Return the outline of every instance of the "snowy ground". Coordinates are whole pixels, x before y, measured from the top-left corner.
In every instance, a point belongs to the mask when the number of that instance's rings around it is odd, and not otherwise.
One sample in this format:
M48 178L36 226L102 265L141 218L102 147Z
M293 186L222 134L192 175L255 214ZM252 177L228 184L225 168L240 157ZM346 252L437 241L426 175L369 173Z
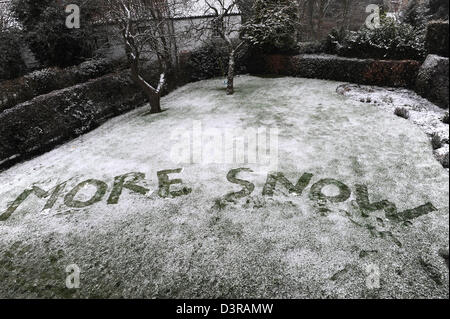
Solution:
M430 142L434 135L440 142L438 146L434 151L436 158L448 169L449 137L449 124L443 122L443 118L448 111L441 108L421 97L411 90L399 88L385 88L373 86L367 86L352 84L345 84L337 88L338 93L364 103L372 104L390 113L394 113L397 108L405 109L408 112L410 121L418 126L430 137ZM443 163L446 159L446 164Z
M348 98L336 93L339 82L292 78L267 79L244 76L237 79L235 96L225 96L223 80L204 81L187 85L164 98L162 104L166 111L158 115L149 115L147 106L111 120L96 130L41 156L0 173L0 225L0 297L193 297L359 298L449 298L448 252L449 238L449 173L436 161L428 138L421 128L376 106ZM267 176L266 166L255 164L179 164L173 162L173 132L190 132L198 120L205 128L230 129L238 134L245 128L279 128L278 170L294 183L306 172L314 175L302 194L289 193L279 184L272 196L262 195ZM386 200L395 204L400 212L429 203L437 209L417 217L405 213L397 219L381 210L365 212L356 197L356 184L366 185L371 203ZM65 205L72 200L69 193L78 183L95 178L108 184L104 196L90 206L75 208ZM343 202L318 200L312 196L311 185L328 177L349 186L351 196ZM116 204L107 204L115 177L130 172L143 172L146 179L135 183L149 189L146 196L125 188ZM182 173L169 175L171 179L181 178L186 191L176 198L158 197L158 171L183 168ZM33 185L48 190L67 180L59 196L41 199L31 194L7 219L5 214L21 193ZM240 191L243 186L227 182L228 171L240 167L254 170L241 172L236 176L255 185L252 195L232 201L222 199L227 193ZM66 289L66 266L75 264L81 269L79 289ZM92 186L81 188L73 200L82 202L91 198L97 189ZM331 197L339 193L337 187L327 185L322 192ZM54 199L55 203L51 209L42 209ZM171 190L181 190L180 185L173 184Z

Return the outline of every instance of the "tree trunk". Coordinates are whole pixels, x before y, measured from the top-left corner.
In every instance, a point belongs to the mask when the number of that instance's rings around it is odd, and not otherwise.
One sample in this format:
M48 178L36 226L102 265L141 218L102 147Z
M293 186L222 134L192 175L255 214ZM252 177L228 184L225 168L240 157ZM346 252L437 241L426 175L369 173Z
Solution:
M235 63L235 51L233 50L231 50L229 58L228 70L227 81L227 95L233 95L234 93L234 83Z
M126 22L126 26L123 32L123 36L125 41L125 49L126 55L131 67L131 78L135 84L139 86L147 97L150 104L151 109L150 113L160 113L161 111L160 103L161 91L165 83L165 73L161 73L160 82L156 89L149 84L140 74L139 69L139 65L141 49L136 45L135 41L135 37L133 35L132 20L130 11L122 1L122 3L124 8L128 15L128 19ZM165 48L165 40L162 36L162 41ZM168 66L164 63L164 67ZM160 59L159 54L157 59Z
M156 90L155 90L150 86L145 81L139 74L139 72L137 66L133 62L131 69L131 77L134 82L142 89L148 100L150 104L151 109L150 113L155 114L155 113L159 113L162 111L160 105L160 92Z
M148 100L151 108L150 113L154 114L159 113L161 112L160 99L161 98L160 93L158 93L154 90L149 87L143 81L138 78L137 81L135 79L135 83L137 83L141 88L144 92L147 97Z
M162 112L161 108L160 103L161 98L159 93L155 93L149 96L148 96L151 109L150 113L154 114Z

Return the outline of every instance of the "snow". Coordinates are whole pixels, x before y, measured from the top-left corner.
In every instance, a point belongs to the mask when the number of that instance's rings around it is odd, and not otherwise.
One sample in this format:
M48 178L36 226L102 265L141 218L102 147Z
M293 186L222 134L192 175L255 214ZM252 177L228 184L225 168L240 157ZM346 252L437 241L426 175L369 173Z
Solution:
M399 107L407 110L410 116L409 120L423 130L431 139L433 135L437 135L443 143L443 147L437 151L437 159L443 153L448 152L449 136L449 125L442 122L442 120L448 111L441 108L421 97L411 90L400 88L385 88L373 86L365 86L353 84L346 84L338 87L337 92L354 100L374 105L390 113L394 113L395 109Z
M48 190L65 181L64 195L80 182L97 178L108 184L108 191L102 200L86 208L68 208L61 195L53 208L42 210L47 201L31 195L6 221L0 222L0 297L187 297L364 298L448 298L448 269L438 250L448 249L449 173L435 160L427 135L416 125L370 103L363 103L336 93L339 82L294 78L262 78L243 76L236 78L236 94L226 96L222 78L189 84L162 98L163 113L151 115L148 105L111 120L97 129L45 154L0 173L0 212L4 212L23 191L33 185ZM310 183L301 195L290 194L278 185L273 197L261 195L269 168L256 164L175 164L171 157L173 131L192 132L193 124L199 120L204 129L234 130L236 134L248 128L277 128L279 149L278 169L293 183L305 172L314 174ZM390 200L401 211L431 202L438 210L405 223L392 222L381 210L362 218L355 202L355 184L366 184L371 201ZM352 194L347 202L330 204L326 212L309 197L311 185L324 178L334 178L350 187ZM150 189L146 196L124 189L116 206L106 204L115 176L130 172L145 172L145 180L138 184ZM182 173L170 175L170 179L181 178L184 186L193 189L189 195L166 199L158 197L158 171L183 167ZM222 201L223 196L242 187L227 181L228 171L239 167L246 167L254 170L239 173L237 177L252 182L256 188L250 196L231 202ZM73 263L81 268L81 287L76 290L65 289L65 268ZM368 264L380 267L380 289L369 289L366 285ZM88 199L96 190L90 186L80 190L76 200ZM335 195L336 188L323 189L328 195ZM432 276L429 269L434 269L438 276ZM180 189L180 185L172 185L171 190Z

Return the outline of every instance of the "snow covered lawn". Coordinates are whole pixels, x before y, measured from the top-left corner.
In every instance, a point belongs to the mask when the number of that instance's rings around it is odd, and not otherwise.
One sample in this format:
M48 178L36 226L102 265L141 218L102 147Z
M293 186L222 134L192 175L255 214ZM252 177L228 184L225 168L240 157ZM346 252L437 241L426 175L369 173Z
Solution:
M113 119L94 131L41 156L0 173L0 282L0 297L187 297L359 298L449 298L448 265L443 257L449 245L449 173L435 159L427 135L417 126L373 105L350 99L336 93L339 82L293 78L260 78L244 76L237 78L235 96L225 96L223 80L218 79L189 84L162 99L163 114L149 115L147 106ZM239 136L245 128L278 129L278 170L294 185L303 175L303 186L290 192L280 177L270 196L271 182L267 183L269 168L260 164L174 163L173 151L176 133L190 133L199 122L204 129L226 130ZM81 271L79 289L66 289L66 267L75 264ZM182 184L167 185L165 178L182 180ZM168 191L178 191L177 196L166 197ZM241 195L224 196L242 190Z

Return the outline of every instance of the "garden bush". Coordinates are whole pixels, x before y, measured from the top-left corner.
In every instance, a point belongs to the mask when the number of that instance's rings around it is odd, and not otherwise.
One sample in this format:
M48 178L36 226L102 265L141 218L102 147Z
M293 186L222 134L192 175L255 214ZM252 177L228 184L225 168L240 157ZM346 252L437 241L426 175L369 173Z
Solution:
M426 33L425 44L428 54L434 54L446 57L450 56L449 55L449 21L437 20L433 20L428 23L426 29Z
M22 75L26 70L26 66L21 56L20 40L20 36L19 31L10 29L0 31L0 81L18 77Z
M323 42L323 46L324 52L332 54L337 54L345 41L348 31L347 29L340 27L342 28L333 28L328 35L322 42Z
M437 134L433 134L432 137L431 142L433 150L436 150L442 147L443 145L443 143L439 135Z
M379 28L371 29L364 26L358 31L352 31L336 30L332 31L328 37L327 42L328 51L342 56L360 58L393 59L413 59L421 61L425 59L426 55L425 40L425 28L421 27L415 27L407 23L402 23L390 18L385 17L381 19L381 24Z
M253 16L242 26L242 37L255 49L260 49L264 53L288 53L293 52L296 48L297 37L296 36L298 20L296 6L294 2L290 0L256 0L253 9Z
M326 47L325 48L324 43L323 43L319 41L315 41L311 42L299 42L297 45L298 53L301 54L313 54L322 53L324 52Z
M405 108L401 107L397 107L394 112L395 115L402 118L407 119L411 118L410 117L409 111Z
M448 20L449 16L449 1L447 0L429 0L429 13L431 14L433 19L441 19Z
M416 78L415 90L418 94L444 109L448 109L449 105L449 59L441 56L429 54L421 66L417 75Z
M219 76L225 76L227 72L229 55L225 43L221 40L217 39L213 39L191 53L189 58L186 63L187 73L189 74L190 80L195 81L207 79ZM235 70L236 74L243 73L245 70L245 61L247 54L247 47L245 46L240 49L236 56L235 64Z
M450 124L449 112L446 112L443 118L442 117L442 122L446 124Z
M411 0L404 10L401 13L401 22L408 24L416 28L424 28L431 17L429 7L424 2L416 0Z

